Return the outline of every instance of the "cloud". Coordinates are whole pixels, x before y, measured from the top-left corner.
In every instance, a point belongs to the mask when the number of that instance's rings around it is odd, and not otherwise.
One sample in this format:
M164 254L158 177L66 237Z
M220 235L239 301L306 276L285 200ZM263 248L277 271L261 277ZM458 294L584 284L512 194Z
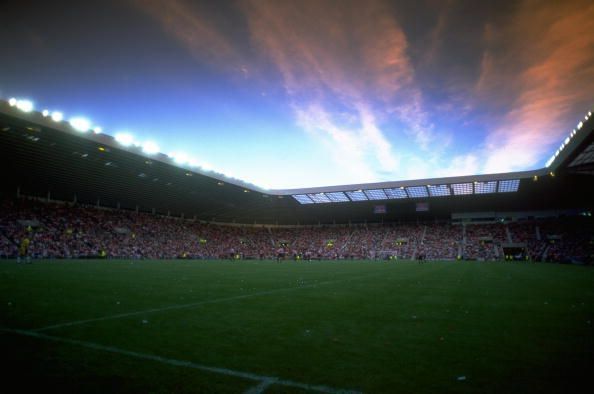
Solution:
M441 1L436 3L437 20L436 24L431 29L426 44L422 47L421 63L426 64L430 64L436 61L440 53L444 48L444 37L447 32L448 25L450 22L450 11L455 8L455 0L447 0L445 1Z
M415 48L420 55L416 69L411 56L410 41L398 21L397 8L381 0L364 1L344 0L338 6L332 1L284 1L248 0L230 4L233 17L241 22L244 35L241 40L224 19L214 17L198 5L182 0L133 0L199 61L223 72L258 84L258 93L280 86L297 125L305 131L304 136L323 146L343 179L360 182L522 170L540 166L557 143L564 137L576 120L576 108L589 109L594 82L594 6L587 1L548 2L524 0L472 26L483 26L483 37L454 37L472 48L462 54L475 57L461 68L447 59L452 42L443 35L465 34L455 27L457 15L444 5L435 19L435 26L428 26L427 48ZM467 138L482 138L480 147L450 146L457 142L450 133L457 127L475 134ZM439 98L427 97L421 87L426 81L429 90L438 85ZM431 81L419 80L423 67L431 72ZM458 131L457 138L467 140Z
M352 128L336 125L340 123L334 117L332 113L328 111L320 104L312 104L307 107L295 107L298 124L318 141L326 145L329 153L342 171L346 172L350 178L350 182L363 182L377 178L377 170L391 173L399 167L399 158L391 151L391 145L385 138L378 128L372 113L365 108L359 108L358 116L361 120L360 125Z
M205 62L233 73L245 76L249 71L246 65L247 61L243 52L237 44L216 22L212 17L198 9L196 5L183 0L131 0L137 7L159 22L165 32L176 38L188 51L195 58L201 62Z
M331 2L314 1L292 2L268 1L246 1L237 4L249 32L249 48L244 48L219 24L188 2L180 0L163 1L162 0L136 1L138 6L153 17L199 61L209 63L218 69L228 69L246 78L266 64L277 72L298 125L327 146L336 163L361 181L379 180L378 171L394 174L398 167L397 155L383 126L396 120L403 125L401 138L412 138L424 149L430 148L432 129L423 110L422 94L415 84L414 69L407 54L408 44L405 35L383 2L378 1L342 3L340 7ZM275 81L274 74L261 73L262 84L271 78Z
M438 167L436 176L450 177L455 176L472 175L476 174L480 172L480 163L479 156L474 153L468 153L455 156L451 159L448 165L444 167Z
M538 2L527 0L521 3L514 14L498 29L491 25L486 25L485 34L487 48L483 54L480 75L475 88L477 99L496 105L507 103L507 109L485 139L484 153L486 157L482 170L487 173L514 171L541 166L555 145L566 136L577 119L591 104L591 93L594 88L594 4L586 1L560 2Z
M317 141L326 145L328 151L332 158L347 175L356 182L359 180L368 179L374 176L374 172L367 163L365 159L366 153L366 148L362 142L357 131L353 130L347 130L341 127L337 127L330 114L322 107L313 103L311 106L305 108L297 107L295 109L298 124L305 130L315 136Z
M254 45L269 58L282 77L282 83L301 125L306 124L309 131L316 130L321 138L331 137L333 150L348 152L351 162L357 161L356 168L370 168L368 180L378 180L378 175L372 169L388 172L394 177L398 168L397 149L389 142L392 136L385 133L383 125L395 120L403 124L404 138L411 137L424 149L428 149L431 142L432 128L423 109L422 95L415 83L414 68L407 54L408 44L404 33L383 2L347 2L338 7L332 2L309 1L296 3L272 1L253 1L243 3ZM346 114L353 124L345 124L338 119L338 114Z

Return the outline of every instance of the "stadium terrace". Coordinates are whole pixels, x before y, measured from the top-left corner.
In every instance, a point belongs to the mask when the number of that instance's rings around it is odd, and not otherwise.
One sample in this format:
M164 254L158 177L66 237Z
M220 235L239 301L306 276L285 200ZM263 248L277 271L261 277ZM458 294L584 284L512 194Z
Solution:
M225 258L231 255L243 258L273 258L281 244L285 254L294 258L339 259L413 258L502 260L513 254L537 260L591 262L591 229L585 221L573 233L564 220L580 220L591 215L593 198L591 186L594 160L593 123L590 111L575 127L542 169L522 172L287 190L267 190L198 166L183 154L169 156L159 152L159 147L149 141L139 142L130 134L111 136L87 119L75 118L65 121L62 112L36 111L31 101L13 98L0 102L0 112L3 168L15 168L8 181L3 183L3 255L14 257L17 245L27 228L34 233L32 249L37 257L91 257L95 256L150 258ZM37 199L26 204L18 198ZM566 245L580 245L573 252ZM92 223L101 223L100 231ZM148 235L141 229L151 229Z

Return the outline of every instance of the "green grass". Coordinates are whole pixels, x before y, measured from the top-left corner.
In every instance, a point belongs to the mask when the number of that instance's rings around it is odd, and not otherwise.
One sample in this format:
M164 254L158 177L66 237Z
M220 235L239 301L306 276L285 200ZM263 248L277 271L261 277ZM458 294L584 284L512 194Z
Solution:
M594 270L590 267L544 264L445 262L419 264L411 262L343 262L281 263L253 261L37 261L29 266L8 262L0 263L0 327L27 331L87 319L93 321L40 331L45 335L210 366L274 377L302 383L374 393L512 393L564 392L580 383L590 383L594 367ZM0 334L0 350L10 365L4 372L6 385L12 380L25 389L42 384L45 389L58 388L63 392L245 392L259 382L135 357L3 330ZM268 387L265 393L302 393L308 390L276 384ZM213 302L149 312L143 311L198 303L209 300ZM118 318L91 320L121 314Z

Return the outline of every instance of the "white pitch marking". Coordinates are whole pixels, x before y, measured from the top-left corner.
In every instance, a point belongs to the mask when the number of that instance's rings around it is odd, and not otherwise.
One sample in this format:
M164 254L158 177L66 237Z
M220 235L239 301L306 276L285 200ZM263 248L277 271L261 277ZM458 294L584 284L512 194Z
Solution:
M225 368L208 366L187 361L161 357L156 355L142 353L99 344L91 342L53 336L33 331L14 329L0 328L0 331L10 333L58 342L111 353L118 354L180 367L185 367L223 375L241 378L261 382L245 393L261 393L270 385L275 384L332 394L360 394L360 391L339 389L321 385L313 385L301 383L269 376L259 375L253 373L233 370ZM259 388L262 391L251 391Z
M366 278L372 276L376 276L384 273L375 273L351 278L337 280L313 283L308 285L293 287L276 289L241 295L221 298L217 299L200 301L193 303L176 305L160 308L156 308L126 313L123 313L95 318L74 321L70 322L60 323L40 328L31 330L37 332L85 324L94 322L124 318L137 315L189 308L222 302L232 301L265 295L275 294L281 292L291 291L315 287L319 285L325 285Z
M261 394L270 386L274 384L277 380L276 378L271 378L273 379L269 379L263 380L257 385L245 391L244 394Z

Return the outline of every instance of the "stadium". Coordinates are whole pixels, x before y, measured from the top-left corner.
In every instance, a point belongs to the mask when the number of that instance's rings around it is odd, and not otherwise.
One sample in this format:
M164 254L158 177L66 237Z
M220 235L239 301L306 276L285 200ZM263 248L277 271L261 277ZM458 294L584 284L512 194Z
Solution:
M318 378L308 377L308 368L293 370L299 364L286 354L287 365L279 369L266 365L289 340L292 347L315 333L324 336L324 357L341 356L342 341L362 340L348 330L360 331L364 321L344 322L344 312L381 302L365 313L386 313L384 299L400 288L413 300L395 320L424 337L411 351L421 354L449 338L453 325L460 325L465 339L451 346L473 346L466 335L476 332L478 321L460 322L460 314L477 313L481 321L501 306L477 304L475 296L486 297L490 291L526 313L536 313L544 326L553 322L563 339L558 361L571 361L571 372L555 363L561 377L583 374L591 367L591 269L541 265L547 262L591 265L594 241L592 176L594 129L590 112L570 133L546 168L528 172L291 190L267 190L178 164L164 154L147 155L137 146L125 146L109 135L77 130L71 123L55 121L42 112L24 112L14 100L0 102L2 165L9 172L2 185L2 258L16 259L21 239L31 239L27 258L36 262L26 271L14 271L15 266L4 267L4 296L20 299L25 309L9 300L3 307L4 326L26 338L2 335L13 356L30 375L71 391L106 390L122 383L122 391L173 390L170 384L181 384L187 391L250 391L250 385L285 392L391 391L394 386L409 391L457 390L455 378L439 382L439 373L413 385L395 383L378 371L367 371L373 378L361 384L362 375L341 370L366 361L339 362L329 385L324 371ZM236 344L250 354L253 340L269 340L261 335L277 336L273 346L258 344L258 362L214 357L210 366L161 356L158 341L154 354L99 344L97 337L140 336L139 350L156 339L137 332L150 325L184 341L195 336L196 310L212 304L210 313L232 314L219 321L214 318L198 336L201 348L215 331L230 335L215 346L217 355L238 333L224 331L234 325L250 343ZM544 378L540 370L510 378L512 383L527 385L519 391L558 391L562 382ZM425 302L426 292L452 296L446 286L454 286L477 268L486 277L464 284L463 299ZM462 369L472 369L479 381L463 389L473 391L493 378L472 361ZM386 333L385 343L349 343L344 350L370 351L367 346L392 345ZM552 338L525 321L527 331L509 335L541 335L541 341ZM274 333L259 329L261 317L251 321L253 314L266 314ZM300 361L313 366L331 361L315 359L317 347ZM529 280L544 288L533 293L518 280ZM528 361L548 364L548 349ZM561 289L550 285L557 275L568 276ZM165 375L159 382L140 383L152 373ZM198 369L187 382L184 372L157 369ZM267 369L286 372L293 379L268 375ZM109 369L105 357L116 357L117 372ZM433 310L438 304L443 313L457 313L453 321ZM579 286L583 294L567 293L565 286ZM38 348L39 339L49 340L53 349ZM293 325L302 326L308 320L296 341ZM302 312L331 304L304 318ZM582 328L566 322L581 316ZM513 390L502 381L493 390ZM83 347L83 355L74 355L71 348ZM159 288L161 280L170 281L171 288ZM415 259L436 265L410 265ZM274 315L289 310L280 323ZM80 363L89 363L92 370L81 370ZM502 313L497 319L519 317ZM489 340L504 340L499 332ZM105 292L99 299L91 290ZM464 358L476 353L466 348ZM221 285L210 289L208 280ZM336 312L338 321L327 320ZM556 310L547 316L543 308ZM281 305L269 304L268 296ZM526 297L524 306L516 297ZM345 389L341 385L355 377ZM481 348L482 357L491 353ZM429 333L416 329L424 325ZM80 281L80 290L71 281Z
M394 259L466 260L499 261L508 259L588 264L592 263L592 203L593 125L589 111L571 132L543 169L523 172L286 190L266 190L216 173L178 164L174 158L158 152L147 154L142 147L120 141L107 134L94 132L61 120L56 122L49 113L23 112L17 99L2 102L2 166L14 169L10 178L2 184L4 195L20 202L3 206L4 227L3 257L16 258L18 242L30 231L32 235L31 256L38 258L143 258L274 259L282 252L282 258L295 260ZM153 228L153 234L143 234L145 226ZM108 227L95 228L97 223L109 223ZM145 246L135 249L133 242Z
M0 298L0 339L7 363L4 384L26 391L40 389L64 392L287 393L554 393L587 388L594 368L594 218L594 108L583 108L542 169L299 188L266 188L223 174L178 155L162 153L156 144L138 142L130 135L105 131L84 118L67 118L60 112L40 108L22 96L0 98Z

